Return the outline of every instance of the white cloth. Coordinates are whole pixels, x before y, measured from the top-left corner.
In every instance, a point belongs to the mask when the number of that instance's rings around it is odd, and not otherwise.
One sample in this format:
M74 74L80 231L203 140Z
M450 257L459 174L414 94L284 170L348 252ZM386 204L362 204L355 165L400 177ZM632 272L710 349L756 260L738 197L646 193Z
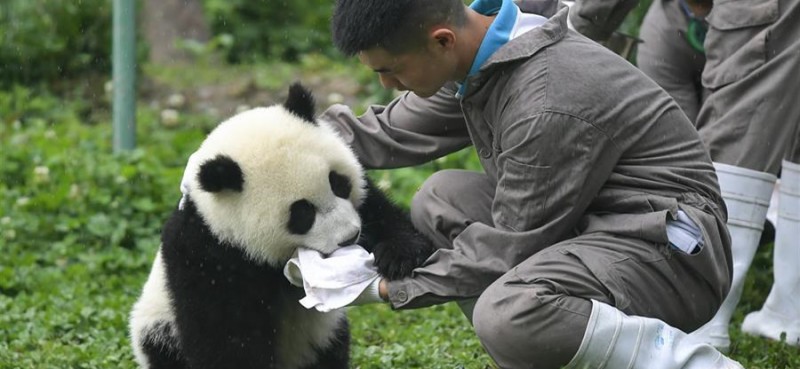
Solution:
M297 255L289 260L284 268L284 275L293 285L304 288L306 296L298 302L308 309L314 308L321 312L326 312L352 304L377 302L381 301L377 290L380 279L377 269L374 265L374 256L359 245L352 245L340 248L326 257L316 250L304 248L298 249Z
M676 220L667 220L666 230L670 244L674 247L687 254L694 254L700 251L703 246L703 235L700 229L684 211L678 209L678 215Z

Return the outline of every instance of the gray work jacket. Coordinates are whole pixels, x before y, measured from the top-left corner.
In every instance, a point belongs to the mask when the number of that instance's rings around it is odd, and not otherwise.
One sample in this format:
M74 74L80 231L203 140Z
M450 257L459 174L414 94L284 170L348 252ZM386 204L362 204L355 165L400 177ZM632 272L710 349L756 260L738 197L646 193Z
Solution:
M345 106L334 105L319 117L335 126L351 145L367 168L391 168L419 164L474 144L487 176L497 187L491 210L494 224L471 223L454 240L452 249L439 249L411 278L388 282L390 300L394 308L411 308L478 296L489 284L531 255L551 245L588 232L605 232L667 244L666 221L675 217L679 208L685 211L703 230L705 247L700 254L685 258L701 279L714 286L720 301L728 293L730 273L729 237L725 227L725 210L711 161L695 129L669 95L628 62L585 37L567 29L567 9L549 1L519 1L520 9L549 17L549 22L508 42L488 59L477 74L467 78L463 99L455 98L455 85L447 86L427 100L408 92L385 106L374 106L358 118Z
M629 12L639 4L639 0L575 0L574 4L570 10L570 20L577 31L590 38L597 41L606 41L618 28L623 22Z

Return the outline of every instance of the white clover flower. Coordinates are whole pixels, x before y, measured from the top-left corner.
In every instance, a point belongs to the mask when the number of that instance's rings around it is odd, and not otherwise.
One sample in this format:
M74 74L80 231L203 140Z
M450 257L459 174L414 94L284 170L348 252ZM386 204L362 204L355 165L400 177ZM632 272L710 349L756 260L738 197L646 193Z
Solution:
M237 114L251 109L251 106L244 104L237 106L235 111L236 111Z
M70 187L69 194L69 198L74 199L79 198L81 195L81 190L78 184L73 183Z
M165 109L161 111L160 116L162 125L169 127L174 127L178 125L180 115L178 111L174 109Z
M376 186L380 189L384 191L390 190L391 188L391 181L387 178L382 178L377 182Z
M339 93L333 92L335 93L331 93L327 96L328 104L338 104L343 103L345 99L343 94Z
M34 169L34 177L35 181L40 183L44 182L48 182L50 178L49 173L49 168L46 166L36 166Z
M186 102L186 100L185 96L179 93L175 93L168 96L168 97L166 102L168 107L175 108L180 108L184 106Z
M30 198L28 197L21 197L17 199L16 204L16 205L21 207L25 206L30 203Z
M211 107L207 107L204 109L204 113L209 116L214 118L218 118L221 116L219 111L217 108Z
M10 224L11 220L11 218L7 216L0 218L0 225L6 225Z

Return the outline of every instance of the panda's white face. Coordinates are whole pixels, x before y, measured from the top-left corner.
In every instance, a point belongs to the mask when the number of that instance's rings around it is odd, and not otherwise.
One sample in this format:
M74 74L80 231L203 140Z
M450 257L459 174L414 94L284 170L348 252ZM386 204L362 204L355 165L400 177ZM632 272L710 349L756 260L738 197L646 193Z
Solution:
M321 123L312 123L307 110L304 118L290 112L286 106L273 106L243 112L220 124L207 138L192 158L186 171L191 171L188 194L214 235L243 249L255 261L282 267L300 245L329 254L341 245L351 244L357 239L361 225L357 210L364 195L363 171L354 154L333 129ZM313 101L301 101L301 104L313 104Z

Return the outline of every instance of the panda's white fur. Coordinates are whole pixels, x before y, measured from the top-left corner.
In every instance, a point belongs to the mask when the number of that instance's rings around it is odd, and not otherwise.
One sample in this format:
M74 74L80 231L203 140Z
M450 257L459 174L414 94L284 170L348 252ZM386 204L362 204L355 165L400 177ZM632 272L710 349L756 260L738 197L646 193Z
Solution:
M173 337L166 332L153 331L153 325L165 322L174 322L175 318L169 302L169 296L166 283L166 277L160 252L157 254L150 273L144 286L142 294L132 310L130 324L131 342L136 343L143 342L145 332L152 332L149 339L156 341L160 344L168 346L174 342ZM135 360L144 368L149 368L148 359L141 344L133 344Z
M162 243L140 297L133 307L130 318L130 333L135 357L141 368L272 368L291 369L348 367L349 331L344 310L322 313L304 308L297 302L303 295L302 289L293 286L283 277L282 268L299 246L312 248L329 254L342 244L352 243L360 234L359 243L375 254L378 271L388 279L406 277L434 251L431 243L414 229L405 213L393 204L367 181L354 153L333 129L313 119L313 98L302 86L293 85L285 104L246 111L226 120L211 132L187 163L184 187L186 204L173 212L162 233ZM300 202L302 211L289 210Z
M242 194L219 195L195 190L198 186L196 177L191 177L189 193L214 234L237 245L244 245L249 256L258 261L264 261L277 266L284 265L298 246L302 245L328 254L337 247L337 242L347 240L359 231L361 223L356 210L364 195L363 171L355 156L333 129L322 123L312 125L280 106L257 108L239 114L220 124L208 137L192 157L192 162L201 163L224 152L240 165L246 179ZM288 218L287 212L291 203L302 197L313 201L319 208L320 212L312 230L306 235L290 235L282 225ZM326 176L331 169L351 179L354 189L348 199L337 198L330 191ZM252 124L257 122L274 122L271 124ZM198 166L192 166L190 170L196 171Z

